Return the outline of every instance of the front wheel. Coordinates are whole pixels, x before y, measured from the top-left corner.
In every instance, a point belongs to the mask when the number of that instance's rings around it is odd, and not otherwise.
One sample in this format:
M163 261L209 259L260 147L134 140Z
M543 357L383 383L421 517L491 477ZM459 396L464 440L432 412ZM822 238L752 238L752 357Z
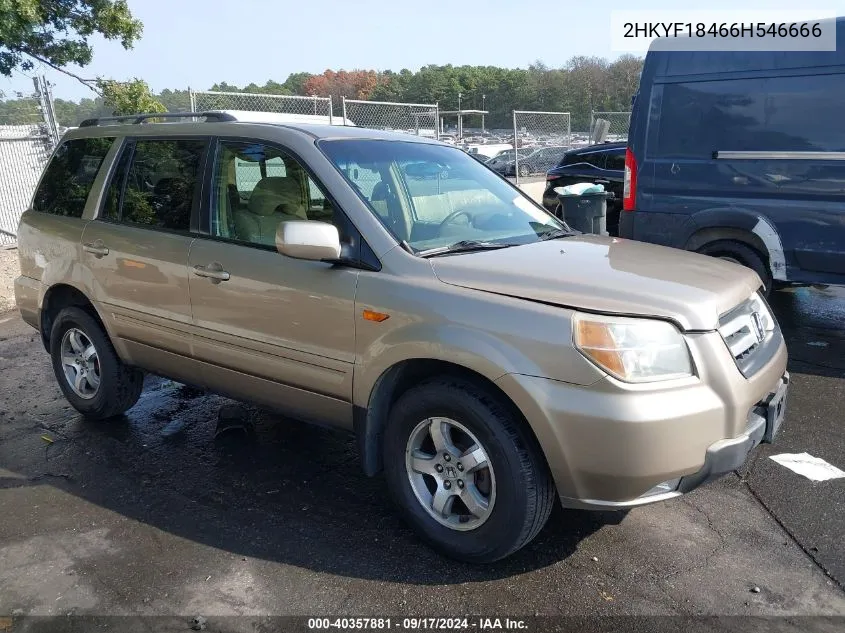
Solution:
M726 260L752 269L760 278L764 285L764 293L767 297L773 288L773 278L762 256L753 248L741 242L732 240L718 240L702 246L697 252Z
M143 387L143 373L139 370L125 365L121 362L102 327L88 312L76 307L62 309L55 319L50 336L50 351L53 368L60 387L66 398L75 409L88 418L103 419L122 414L137 402Z
M441 553L459 560L476 563L489 563L506 557L531 541L545 524L554 503L554 488L544 460L535 439L515 418L514 413L486 391L464 381L444 379L430 381L411 389L401 396L391 410L385 435L384 460L388 489L406 520L420 537Z
M519 168L519 175L522 177L526 177L530 175L530 168L526 165L521 165Z

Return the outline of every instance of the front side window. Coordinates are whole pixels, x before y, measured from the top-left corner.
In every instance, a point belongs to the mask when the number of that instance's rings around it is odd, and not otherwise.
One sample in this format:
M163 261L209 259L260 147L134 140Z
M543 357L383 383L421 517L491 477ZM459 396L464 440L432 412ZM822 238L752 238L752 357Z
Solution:
M361 198L398 241L404 241L417 251L448 246L467 240L494 242L503 245L515 245L533 242L551 231L565 228L562 224L517 189L459 149L426 143L372 140L330 140L320 142L320 147L341 173L346 175L351 165L368 172L368 180L378 180L370 197L355 187Z
M43 177L33 199L33 209L40 212L76 218L80 218L83 214L89 193L105 157L113 144L114 138L90 138L65 141L56 151L46 169Z
M110 220L128 224L174 231L189 231L191 214L196 196L200 167L207 143L203 140L179 139L175 140L138 140L127 145L115 171L105 197L103 216Z
M335 223L335 211L324 192L297 160L280 149L269 145L229 141L223 141L218 144L212 194L211 235L255 245L273 246L278 225L283 221L311 220ZM343 234L341 222L338 227Z

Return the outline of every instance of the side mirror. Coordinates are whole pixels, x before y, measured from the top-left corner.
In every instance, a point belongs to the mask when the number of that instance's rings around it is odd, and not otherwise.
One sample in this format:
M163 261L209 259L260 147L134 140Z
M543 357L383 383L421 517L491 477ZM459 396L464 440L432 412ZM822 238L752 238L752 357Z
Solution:
M341 247L338 230L334 225L328 223L313 221L289 221L280 223L277 229L275 240L277 251L281 254L292 258L317 261L338 259L341 254Z

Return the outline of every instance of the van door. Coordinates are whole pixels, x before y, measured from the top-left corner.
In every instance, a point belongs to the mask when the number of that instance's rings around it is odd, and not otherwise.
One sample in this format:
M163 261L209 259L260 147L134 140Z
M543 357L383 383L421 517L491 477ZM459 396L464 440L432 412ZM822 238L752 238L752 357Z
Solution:
M644 169L654 168L653 182L640 181L649 214L662 214L660 223L652 216L650 240L684 248L694 233L703 229L725 226L755 234L767 249L762 255L769 261L774 279L802 282L837 283L845 271L845 127L840 122L845 102L845 74L820 71L812 75L789 75L668 83L654 86Z

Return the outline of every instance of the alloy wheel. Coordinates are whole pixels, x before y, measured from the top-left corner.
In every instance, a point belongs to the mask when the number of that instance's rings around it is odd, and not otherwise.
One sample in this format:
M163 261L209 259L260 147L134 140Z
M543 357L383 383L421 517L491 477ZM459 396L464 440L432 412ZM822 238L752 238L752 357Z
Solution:
M487 451L474 435L464 425L450 418L432 417L421 421L411 433L406 448L406 470L413 492L422 506L436 521L449 528L462 531L476 529L488 519L495 503L496 485L493 469Z
M61 342L61 363L67 383L76 395L85 399L91 399L96 395L100 384L100 364L96 349L88 336L80 329L73 327L64 332Z

